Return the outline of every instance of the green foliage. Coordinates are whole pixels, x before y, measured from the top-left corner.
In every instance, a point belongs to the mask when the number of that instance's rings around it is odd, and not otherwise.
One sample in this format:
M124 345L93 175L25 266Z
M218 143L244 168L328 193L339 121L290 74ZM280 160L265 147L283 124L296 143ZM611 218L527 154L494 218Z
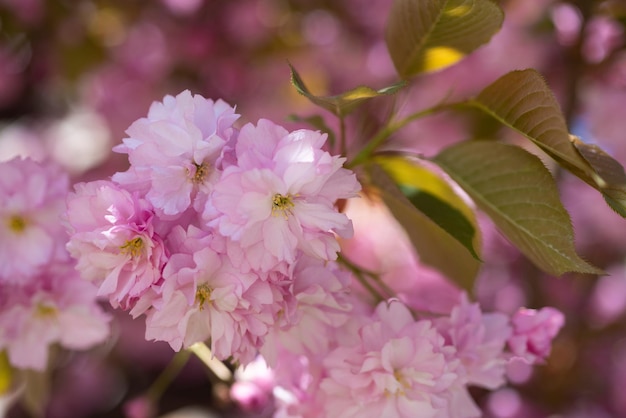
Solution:
M490 216L502 233L533 262L541 269L553 275L561 275L567 272L576 272L598 274L604 273L580 258L575 251L573 239L573 231L568 213L562 206L554 180L539 158L518 147L491 141L470 141L455 145L444 150L434 159L470 196L483 211Z
M407 84L403 81L399 82L378 91L366 86L360 86L338 95L330 96L314 96L308 89L294 67L290 65L291 73L291 82L299 93L306 97L315 104L331 112L340 117L344 117L365 101L376 97L395 94Z
M517 131L533 142L562 166L602 193L609 204L623 216L626 212L626 176L621 165L597 146L589 146L571 137L559 106L551 91L539 73L531 69L520 71L513 71L501 77L482 91L475 99L469 100L466 104L473 106L492 116L505 125Z
M480 259L478 254L480 242L477 223L472 209L454 191L449 183L431 170L422 165L403 157L395 156L376 157L374 161L383 168L399 187L402 192L413 205L436 224L447 232L468 250L476 259Z
M408 78L419 73L442 69L456 63L465 56L490 40L493 35L499 31L504 18L503 12L495 2L488 0L394 0L388 20L386 36L387 46L397 71L401 77Z
M572 136L571 141L581 155L590 165L595 170L591 174L594 180L596 188L600 190L610 207L623 217L626 217L626 174L622 166L599 147L596 145L583 143L579 138Z
M472 292L475 279L481 264L460 241L417 208L402 192L396 183L380 165L373 163L368 163L367 168L370 183L378 190L383 201L406 232L418 255L420 261L437 269L462 288Z
M348 168L364 164L370 186L374 187L391 212L407 233L421 261L439 270L460 286L471 292L480 263L480 233L473 210L454 191L448 182L424 163L404 156L376 155L376 151L396 132L414 120L445 109L471 109L522 134L562 166L602 193L612 208L626 218L626 174L622 166L597 146L586 144L571 135L556 99L540 74L533 69L509 72L488 86L476 97L459 103L439 104L382 127L347 164ZM602 274L601 270L587 263L576 253L571 221L560 200L554 179L539 159L521 148L496 142L468 141L445 149L433 160L457 182L495 223L504 235L541 269L552 275L561 275L567 272ZM488 41L502 27L503 11L492 0L394 0L389 16L386 37L389 52L398 73L403 79L452 65ZM365 100L397 92L405 83L398 83L381 90L359 87L335 96L315 96L307 88L295 69L291 66L291 79L298 92L315 104L333 113L341 119L343 144L343 118ZM322 118L314 116L306 119L300 119L322 130L328 129Z

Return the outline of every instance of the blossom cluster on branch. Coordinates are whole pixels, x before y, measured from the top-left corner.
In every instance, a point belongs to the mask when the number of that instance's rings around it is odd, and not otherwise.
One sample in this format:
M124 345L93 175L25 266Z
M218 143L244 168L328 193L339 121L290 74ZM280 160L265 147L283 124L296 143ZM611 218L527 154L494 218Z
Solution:
M75 9L58 0L48 8L38 0L1 6L3 38L0 45L0 112L0 121L13 124L0 132L0 416L9 402L9 416L89 417L100 412L130 418L152 418L173 408L174 391L209 408L249 418L340 417L525 418L552 415L606 418L626 411L619 389L626 375L622 322L625 306L623 235L614 223L626 215L626 173L618 161L623 155L618 118L624 78L623 10L614 2L491 1L451 2L416 0L323 2L215 2L166 0L149 5L88 3ZM191 373L201 373L209 387L178 385ZM210 368L209 375L187 363L192 352ZM143 374L149 362L162 373L147 385ZM288 114L292 129L276 124ZM126 387L109 384L118 373ZM57 86L72 86L67 98ZM99 364L92 371L81 360ZM292 91L285 89L290 69ZM55 122L64 107L69 115Z
M29 159L16 158L0 164L0 351L6 352L10 364L18 368L44 370L48 366L49 347L56 343L68 349L86 349L104 341L109 335L109 318L96 301L96 286L82 279L75 269L75 263L66 250L67 237L60 219L65 209L65 199L69 190L69 178L59 167L51 163L38 163Z
M549 354L551 341L563 324L563 317L556 309L522 310L511 317L501 313L485 313L458 290L453 308L438 307L427 312L408 298L393 298L373 303L358 290L358 266L338 257L339 237L348 242L353 233L352 221L336 206L339 201L372 198L359 194L361 187L354 173L342 167L345 159L325 151L326 134L305 129L290 132L266 119L237 128L235 109L221 100L213 101L186 91L153 104L148 114L131 125L126 139L114 150L128 155L130 168L107 179L77 184L67 198L67 209L63 216L69 236L67 248L84 280L82 287L96 285L98 296L107 298L112 307L128 311L134 317L145 315L146 339L166 341L176 351L207 341L214 356L242 367L231 393L245 408L262 409L273 405L276 417L411 417L476 417L481 414L468 391L468 385L495 389L506 383L505 366L511 358L522 358L531 363L541 362ZM266 363L272 379L246 378L246 366L260 362ZM43 176L38 190L52 195L59 216L66 188L47 188ZM36 172L45 170L30 161L13 160L5 169ZM74 332L97 339L89 324L74 323ZM21 336L7 335L3 347L18 346ZM25 362L10 358L16 367L43 367L42 363ZM70 340L60 338L70 348L83 348ZM12 233L17 234L17 217L13 213ZM39 218L24 215L23 224ZM408 282L417 271L406 270ZM46 306L37 301L40 314ZM49 227L60 229L55 220Z
M108 297L112 306L128 310L135 317L146 314L147 339L167 341L176 351L210 339L213 354L223 360L231 358L242 364L250 363L269 333L287 330L299 322L299 305L310 305L314 315L334 324L332 312L348 310L344 295L347 280L333 262L339 249L335 234L349 238L352 232L351 221L334 207L335 201L355 196L360 187L354 175L342 167L343 160L321 149L327 135L307 130L289 132L267 120L236 129L232 125L238 117L234 109L222 101L214 102L186 91L153 104L147 117L137 120L128 130L129 137L115 150L129 155L130 170L113 175L111 180L78 184L68 200L67 220L70 227L69 251L78 261L79 272L99 286L99 295Z

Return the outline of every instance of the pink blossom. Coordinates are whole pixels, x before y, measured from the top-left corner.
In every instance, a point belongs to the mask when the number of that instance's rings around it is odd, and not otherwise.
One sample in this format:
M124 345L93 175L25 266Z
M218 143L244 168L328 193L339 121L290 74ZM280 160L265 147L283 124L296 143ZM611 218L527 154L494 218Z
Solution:
M338 199L353 197L361 189L353 173L341 167L345 159L331 155L321 149L327 135L307 130L299 130L290 133L269 121L261 119L256 126L249 124L242 128L236 146L237 165L226 168L221 179L215 186L211 201L207 204L204 214L209 226L216 227L220 233L239 243L244 250L252 268L268 270L281 261L293 263L299 250L324 260L334 259L339 248L334 233L346 237L352 236L352 224L344 214L338 212L334 205Z
M141 396L130 400L124 403L123 408L124 414L126 418L151 418L156 417L157 413L157 408L154 401L147 396Z
M103 341L109 334L108 316L104 314L95 299L96 288L91 284L80 279L69 265L61 264L49 268L45 274L38 277L32 285L19 287L1 287L0 292L7 296L0 301L0 350L6 349L11 364L19 368L29 368L43 371L47 364L49 345L57 343L68 349L84 349L89 348Z
M7 162L0 163L0 282L20 283L41 272L45 265L55 260L66 260L67 256L64 247L65 234L59 218L63 210L65 197L69 187L68 177L55 165L37 163L29 159L15 158Z
M301 256L294 268L293 279L289 284L288 293L283 297L292 303L287 305L289 310L281 312L280 319L276 322L260 350L264 357L271 366L275 366L278 361L279 346L295 354L312 355L328 352L332 342L333 329L339 327L345 323L351 314L352 305L348 299L350 277L334 263L327 263L311 257Z
M193 204L196 209L200 209L219 176L221 154L226 143L235 137L237 131L231 126L239 116L230 105L220 100L215 102L198 95L193 95L187 90L175 96L165 96L162 102L153 103L146 118L142 118L134 122L127 130L128 137L114 151L128 154L131 166L128 171L113 175L114 181L134 190L140 190L160 215L176 216L182 213Z
M67 247L71 255L78 260L77 268L85 279L93 281L99 288L98 295L107 296L113 307L128 308L153 285L161 279L161 271L167 258L162 239L155 233L153 224L154 214L152 207L148 202L110 182L104 181L75 184L75 192L70 194L67 201L67 220L70 237Z
M446 360L454 348L444 346L444 339L427 320L415 321L406 307L398 300L378 304L372 322L362 327L359 332L359 344L352 346L341 346L331 352L323 362L329 376L322 381L321 387L326 397L326 411L328 416L355 417L434 417L448 409L451 400L449 392L459 377L457 373L458 362Z
M508 345L514 356L520 357L530 363L538 363L545 359L549 354L551 350L552 341L564 324L565 318L561 312L551 307L546 307L539 310L522 308L512 316L513 334L508 340Z
M268 282L261 281L253 272L244 273L234 266L227 257L212 248L213 235L191 226L186 230L179 226L173 229L171 240L178 242L163 272L162 297L155 300L152 308L146 312L146 338L167 341L175 351L210 338L212 353L221 360L233 356L244 365L253 359L281 306L281 294Z
M436 320L435 324L440 333L445 337L447 344L452 345L456 350L453 357L459 359L465 371L465 378L467 383L491 389L495 389L505 384L505 368L507 361L504 355L504 350L506 343L512 332L509 323L509 319L506 315L498 313L482 313L478 304L469 302L467 295L463 294L460 302L452 311L449 317L444 317Z
M273 403L272 389L274 389L274 374L261 356L258 356L254 361L244 367L239 367L235 373L235 382L230 390L230 396L242 409L256 414L260 414L270 409Z
M280 360L273 370L275 384L273 392L276 409L273 418L317 418L326 417L324 412L325 402L325 395L320 386L321 380L328 374L322 362L326 353L318 353L312 356L299 355L280 348L277 353Z

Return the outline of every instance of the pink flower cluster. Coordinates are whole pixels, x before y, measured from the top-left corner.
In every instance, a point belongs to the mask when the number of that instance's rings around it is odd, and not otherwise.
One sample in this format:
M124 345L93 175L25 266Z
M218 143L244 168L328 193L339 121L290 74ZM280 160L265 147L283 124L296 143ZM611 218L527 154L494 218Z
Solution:
M410 285L397 298L381 302L374 307L354 289L354 278L336 262L340 238L352 238L352 221L335 207L338 200L355 197L361 188L354 174L343 167L344 159L324 151L326 135L308 130L289 131L265 119L236 128L236 110L222 101L212 101L186 91L153 104L147 116L131 124L124 142L114 149L129 156L130 169L114 174L111 179L78 184L67 200L68 249L83 277L93 283L113 307L128 310L133 317L145 315L146 339L166 341L175 351L208 341L217 359L231 359L248 368L240 369L231 394L246 410L281 417L380 417L473 418L481 415L467 388L472 385L493 390L505 384L507 361L515 356L536 364L549 354L551 343L564 321L555 309L521 310L512 317L499 313L485 313L455 288L449 301L437 301L437 309L424 309L423 299L411 297ZM411 265L402 270L406 274L416 273ZM365 260L365 264L376 266L376 260Z
M528 360L528 350L520 349L519 340L534 341L543 348L549 347L563 315L551 308L534 311L523 309L512 318L500 313L482 313L477 303L470 303L465 294L449 314L432 319L415 319L408 306L396 299L381 302L371 314L354 315L345 323L330 333L330 347L313 355L303 355L284 346L277 347L281 361L270 369L262 360L257 360L252 368L238 371L238 380L231 393L246 409L260 411L275 407L274 417L372 417L407 418L416 416L428 418L474 418L482 414L467 390L470 385L493 390L505 385L507 360L521 356ZM543 360L549 353L549 348L540 353L535 349L534 363ZM524 322L533 326L518 326L520 315L524 316Z
M57 344L70 349L85 349L103 341L109 334L108 318L96 302L96 290L93 285L81 279L74 269L74 264L65 249L67 238L61 222L65 199L69 189L69 178L56 165L44 164L27 159L16 158L0 164L0 351L6 351L10 362L14 367L44 370L47 366L49 345Z
M334 263L339 247L336 236L351 237L352 222L335 208L336 200L354 197L361 188L354 174L342 167L344 159L324 152L325 134L308 130L289 131L267 120L237 128L233 125L239 116L233 108L221 100L213 101L185 91L152 105L147 116L134 122L127 131L128 137L114 150L128 155L130 166L127 171L117 173L109 180L78 184L68 200L67 220L71 237L67 248L78 261L77 267L83 277L98 285L98 294L108 298L112 306L127 310L135 317L146 314L146 339L167 341L175 351L208 340L214 355L220 359L233 358L243 364L249 363L266 343L283 339L288 330L297 331L301 325L320 327L343 320L339 314L351 308L344 296L349 279ZM319 343L312 337L297 342L311 351Z

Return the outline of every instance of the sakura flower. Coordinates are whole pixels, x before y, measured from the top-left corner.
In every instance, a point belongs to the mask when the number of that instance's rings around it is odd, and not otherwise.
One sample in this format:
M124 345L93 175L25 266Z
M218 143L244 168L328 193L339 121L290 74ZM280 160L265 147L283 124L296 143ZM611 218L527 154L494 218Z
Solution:
M564 315L559 311L550 307L546 307L539 310L522 308L512 316L513 334L508 340L508 344L510 349L514 355L520 357L529 363L539 363L549 355L553 338L557 335L565 320Z
M64 248L64 230L58 219L64 209L64 202L69 186L68 177L56 166L47 163L41 164L29 159L15 158L7 162L0 163L0 283L22 283L41 272L43 267L54 260L63 260L68 258Z
M273 402L272 391L274 388L274 374L261 356L259 356L252 362L244 367L240 366L235 373L235 381L230 390L230 396L240 407L246 411L257 414L261 414L271 408Z
M355 417L434 417L448 409L451 398L449 392L459 377L457 373L458 362L446 359L453 351L452 347L445 347L443 338L428 320L415 321L406 307L400 301L392 300L378 305L371 322L359 330L359 343L354 346L341 346L330 352L323 363L329 376L321 381L321 387L326 397L326 412L328 416Z
M289 283L288 294L283 297L292 302L289 306L290 312L281 312L280 319L276 322L260 350L267 362L274 368L278 360L279 345L295 354L310 355L328 352L332 341L332 329L340 327L347 321L351 313L352 306L347 297L350 277L334 263L330 262L325 263L312 257L302 256L294 266L293 280Z
M505 368L507 361L503 353L505 346L512 332L509 323L509 319L506 315L498 313L482 313L478 304L469 302L467 295L463 293L459 304L454 307L449 317L443 317L435 320L435 326L446 339L446 343L455 347L454 358L459 359L465 370L466 383L490 389L496 389L505 383Z
M146 338L167 341L174 350L210 339L212 353L220 359L233 357L245 364L253 360L260 345L281 306L281 293L273 290L270 283L261 281L253 272L244 273L230 263L229 259L212 248L213 236L192 226L185 230L179 226L170 233L178 244L176 252L172 254L163 272L162 298L154 300L154 308L146 312Z
M174 217L182 213L197 201L196 209L200 209L214 184L219 177L220 165L219 160L225 144L236 136L236 131L232 126L238 117L233 108L223 101L219 100L215 102L198 95L192 95L187 89L175 97L167 95L162 102L153 103L146 118L142 118L134 122L127 130L129 137L123 140L123 144L115 147L114 151L128 154L131 166L128 171L113 175L114 181L129 188L146 193L146 197L160 215Z
M338 212L334 206L338 199L353 197L360 188L354 174L341 167L345 159L331 155L321 149L327 135L308 130L298 130L291 133L267 120L261 119L256 126L248 124L243 127L237 140L236 149L237 165L226 168L220 181L215 185L213 194L204 211L204 216L210 226L217 228L220 233L239 243L245 251L252 268L267 270L282 261L294 263L298 249L324 260L334 259L339 248L334 233L344 237L350 237L352 233L352 223L344 214Z
M276 409L273 415L274 418L319 418L328 416L324 413L325 401L325 394L320 386L321 380L326 376L327 372L322 362L326 353L320 353L310 356L296 354L278 347L278 354L280 361L273 370L274 374L274 385L273 392ZM329 416L341 416L332 414Z
M75 192L70 194L67 201L67 220L70 238L67 248L72 256L78 260L77 268L85 279L93 281L99 288L98 295L108 297L112 306L127 309L145 292L161 279L161 271L167 258L163 242L160 236L154 232L154 213L152 207L148 202L110 182L104 181L75 184Z
M109 334L108 316L101 310L95 299L96 289L91 283L81 280L69 265L64 264L48 268L45 274L38 277L34 283L28 286L0 288L0 294L6 297L0 299L0 350L6 349L11 364L16 367L44 370L47 364L49 345L57 343L68 349L84 349L89 348L103 341Z

